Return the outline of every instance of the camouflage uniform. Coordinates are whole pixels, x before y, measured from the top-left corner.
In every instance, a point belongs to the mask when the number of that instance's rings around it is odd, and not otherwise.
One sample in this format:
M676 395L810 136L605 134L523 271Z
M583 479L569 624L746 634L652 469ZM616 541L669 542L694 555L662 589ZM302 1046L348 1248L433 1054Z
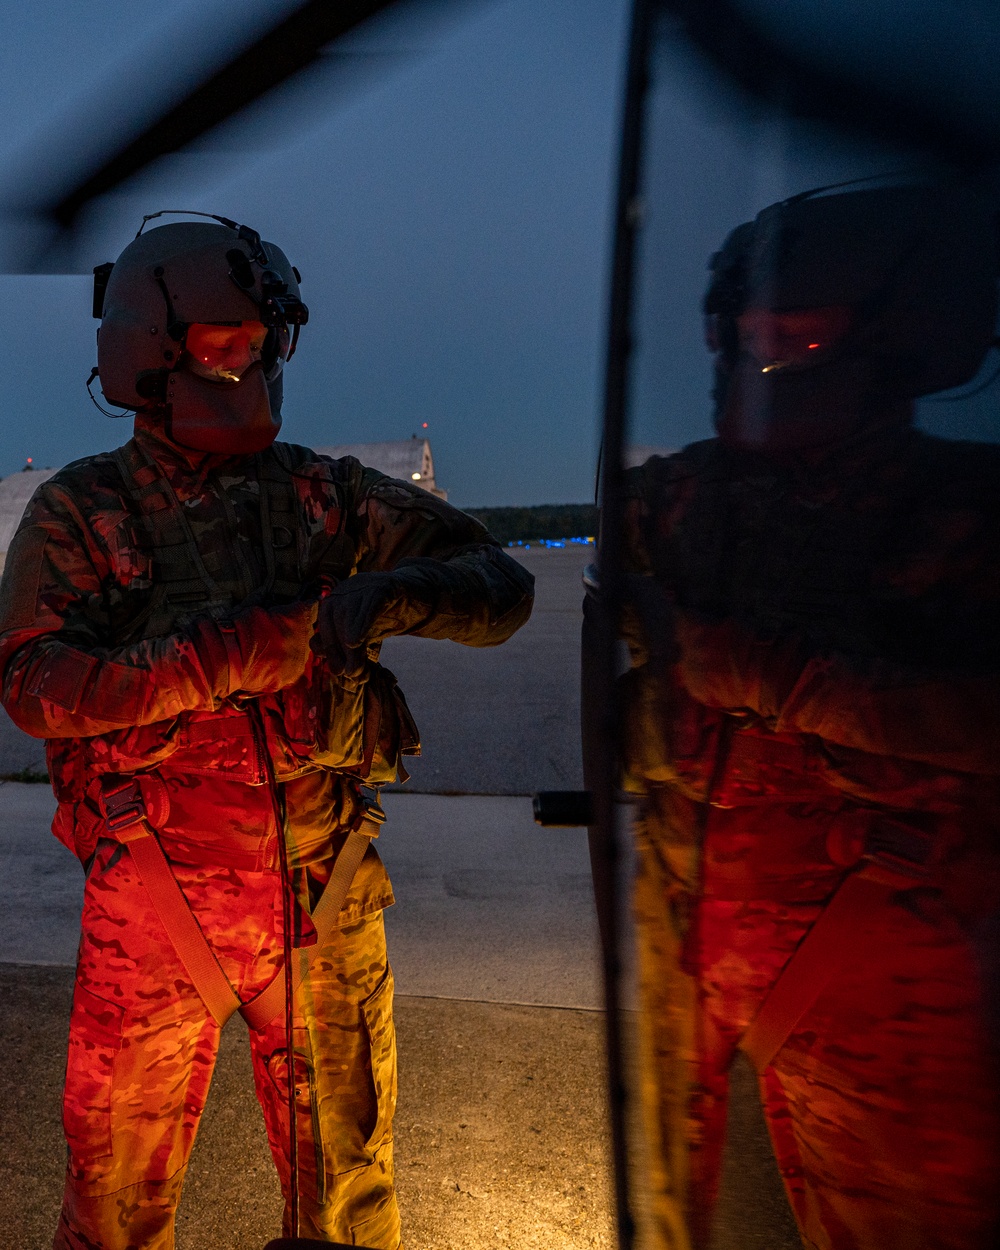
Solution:
M242 460L181 450L140 416L131 444L68 466L40 487L11 546L0 594L0 654L4 705L21 728L45 739L58 808L53 830L85 863L87 880L64 1103L64 1124L70 1149L65 1201L55 1245L76 1250L172 1247L173 1217L217 1051L219 1027L189 979L124 846L109 836L100 808L101 777L140 775L147 813L189 906L241 1001L254 997L281 969L283 939L277 826L261 754L263 746L243 705L205 662L215 646L220 673L225 671L228 619L279 630L310 630L317 595L356 572L389 570L412 559L438 561L460 593L410 631L489 646L513 633L530 611L530 577L499 550L479 524L425 493L346 459L336 462L284 443ZM381 910L393 901L387 874L370 845L331 936L312 962L295 1001L301 1235L393 1249L400 1241L393 1188L391 1121L395 1097L395 1047ZM377 784L395 776L401 753L416 748L415 729L390 674L377 665L374 646L361 673L338 678L308 649L294 680L278 665L255 685L268 754L284 795L289 863L297 896L295 944L316 941L308 915L361 808L359 780ZM288 1198L287 1082L284 1019L250 1032L256 1085L284 1192ZM286 603L287 616L262 613Z
M659 1244L675 1249L708 1242L722 1150L729 1067L745 1030L792 954L849 874L893 831L926 851L923 875L864 919L864 953L836 970L761 1075L761 1093L774 1149L805 1244L817 1250L971 1250L995 1244L1000 1147L996 1071L1000 857L995 834L1000 792L1000 529L996 493L1000 448L935 440L906 428L858 435L812 466L705 441L632 472L629 510L632 573L652 578L667 592L657 609L634 607L625 620L634 663L628 682L628 783L644 793L636 893L643 998L644 1110L654 1154L651 1183Z

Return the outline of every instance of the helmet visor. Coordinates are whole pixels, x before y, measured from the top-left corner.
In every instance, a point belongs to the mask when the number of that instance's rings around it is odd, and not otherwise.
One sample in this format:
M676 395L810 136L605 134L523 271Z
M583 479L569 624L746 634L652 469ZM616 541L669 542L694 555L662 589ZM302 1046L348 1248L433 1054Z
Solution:
M266 327L259 321L245 321L237 323L193 323L188 326L185 341L186 356L185 361L191 372L212 381L238 383L253 365L261 363L266 374L271 377L287 357L289 345L287 330Z
M736 335L740 352L756 360L763 373L810 365L839 343L852 327L852 309L844 304L823 307L778 311L761 308L749 308L736 317Z

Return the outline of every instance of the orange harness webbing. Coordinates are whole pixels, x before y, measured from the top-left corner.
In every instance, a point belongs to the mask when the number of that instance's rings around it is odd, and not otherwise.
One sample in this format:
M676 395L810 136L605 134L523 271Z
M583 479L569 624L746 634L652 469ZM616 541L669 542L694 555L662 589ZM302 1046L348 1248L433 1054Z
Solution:
M260 1029L274 1019L284 1006L284 974L281 968L265 989L246 1003L241 1003L207 941L174 876L159 841L147 819L145 805L138 781L134 777L104 776L98 799L109 835L127 847L140 878L190 978L212 1016L221 1026L238 1010L252 1029ZM370 815L347 838L335 860L331 875L310 917L316 933L315 945L298 949L293 973L293 988L298 989L315 954L322 948L332 932L356 872L372 838L378 836L381 822Z
M888 905L895 893L921 884L925 876L874 858L845 879L794 952L740 1040L739 1046L760 1074L768 1067L802 1018L837 972L852 960L864 958L869 938L869 921Z

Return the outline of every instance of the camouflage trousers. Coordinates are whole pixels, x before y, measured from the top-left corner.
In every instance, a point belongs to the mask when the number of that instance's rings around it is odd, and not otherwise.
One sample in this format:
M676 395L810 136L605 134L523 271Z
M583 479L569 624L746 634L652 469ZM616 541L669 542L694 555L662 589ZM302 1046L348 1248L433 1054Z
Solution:
M991 1029L976 934L927 891L901 895L871 920L870 958L839 968L759 1080L761 1099L780 1173L805 1246L812 1250L992 1250L999 1220L1000 1116L995 1028ZM709 1243L725 1133L729 1070L741 1035L823 905L844 870L819 861L785 865L785 879L742 897L713 878L713 861L726 866L779 835L784 846L822 846L833 816L784 812L714 813L706 841L705 893L694 905L679 886L690 863L691 830L678 829L676 803L670 813L649 811L638 832L639 868L635 891L640 989L641 1105L649 1155L647 1205L656 1250L689 1250Z
M102 840L87 880L62 1115L70 1153L64 1200L54 1244L56 1250L173 1250L175 1210L211 1079L221 1031L189 981L124 848ZM387 963L381 910L336 930L315 958L297 995L294 1021L301 1236L395 1250L401 1240L394 1193L391 1124L397 1090L391 973ZM277 873L218 867L175 865L175 876L234 989L244 1001L262 989L282 966L281 901ZM283 1014L262 1030L249 1032L256 1089L285 1199L284 1233L288 1232L290 1180L285 1029Z

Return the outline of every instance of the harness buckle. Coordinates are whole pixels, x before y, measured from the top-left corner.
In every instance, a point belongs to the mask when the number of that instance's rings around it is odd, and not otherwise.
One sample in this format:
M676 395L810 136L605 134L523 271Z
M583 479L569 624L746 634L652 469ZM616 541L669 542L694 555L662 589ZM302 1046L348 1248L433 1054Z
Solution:
M109 833L122 841L130 840L119 836L124 832L144 823L146 815L146 806L138 781L134 778L112 780L108 778L102 778L101 790L98 799L99 807Z
M386 822L387 817L381 805L378 792L373 790L366 792L366 788L361 788L359 794L362 807L362 812L355 827L359 829L362 824L368 823L379 827ZM369 836L377 836L376 832Z

